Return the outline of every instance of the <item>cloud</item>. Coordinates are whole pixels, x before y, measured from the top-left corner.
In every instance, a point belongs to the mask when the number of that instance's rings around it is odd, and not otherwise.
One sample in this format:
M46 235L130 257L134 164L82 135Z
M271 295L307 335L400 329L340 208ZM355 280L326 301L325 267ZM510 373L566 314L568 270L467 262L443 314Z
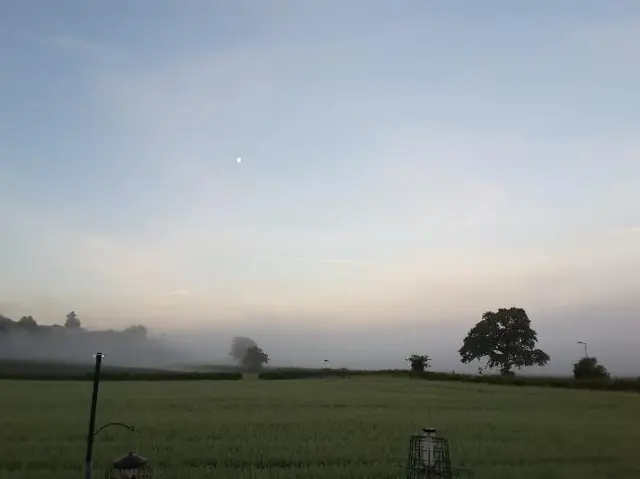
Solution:
M372 264L372 262L370 261L342 258L319 259L315 258L293 257L287 258L280 258L280 260L296 262L313 263L321 264L338 265L363 265Z
M324 264L345 265L366 265L371 263L367 261L365 261L349 259L324 259L319 261Z
M185 289L180 289L173 291L169 294L173 296L186 297L190 295L189 291Z

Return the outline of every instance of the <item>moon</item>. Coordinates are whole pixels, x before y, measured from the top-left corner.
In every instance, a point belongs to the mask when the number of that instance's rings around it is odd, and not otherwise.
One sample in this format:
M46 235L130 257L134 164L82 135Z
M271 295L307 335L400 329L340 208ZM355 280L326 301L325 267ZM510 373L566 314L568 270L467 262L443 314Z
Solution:
M241 157L237 157L236 161L239 165L242 161L242 158Z

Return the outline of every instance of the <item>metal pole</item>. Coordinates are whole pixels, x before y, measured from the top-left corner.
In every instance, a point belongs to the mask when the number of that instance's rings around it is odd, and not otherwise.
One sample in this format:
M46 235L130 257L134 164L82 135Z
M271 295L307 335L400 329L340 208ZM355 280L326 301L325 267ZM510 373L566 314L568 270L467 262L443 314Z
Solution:
M100 370L103 356L103 353L99 352L95 355L96 360L95 365L93 383L92 398L90 411L90 415L87 439L87 444L84 469L84 479L91 479L92 469L92 457L94 438L95 421L98 395Z
M578 344L582 344L584 348L585 354L585 358L588 358L588 350L587 343L582 341L578 341Z

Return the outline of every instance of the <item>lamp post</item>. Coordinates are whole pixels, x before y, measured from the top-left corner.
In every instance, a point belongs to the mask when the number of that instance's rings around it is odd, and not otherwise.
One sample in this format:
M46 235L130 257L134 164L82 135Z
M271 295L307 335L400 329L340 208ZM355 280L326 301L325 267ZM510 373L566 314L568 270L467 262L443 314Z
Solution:
M577 341L577 344L582 344L584 347L584 357L586 358L590 357L588 355L588 347L586 342L581 341Z

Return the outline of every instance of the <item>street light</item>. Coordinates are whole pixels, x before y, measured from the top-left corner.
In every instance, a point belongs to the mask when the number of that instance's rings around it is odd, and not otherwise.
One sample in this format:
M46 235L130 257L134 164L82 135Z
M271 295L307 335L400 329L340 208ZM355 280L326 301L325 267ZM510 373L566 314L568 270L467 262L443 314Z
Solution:
M587 343L582 341L577 341L577 344L582 344L584 346L584 350L585 358L589 358L588 353Z

